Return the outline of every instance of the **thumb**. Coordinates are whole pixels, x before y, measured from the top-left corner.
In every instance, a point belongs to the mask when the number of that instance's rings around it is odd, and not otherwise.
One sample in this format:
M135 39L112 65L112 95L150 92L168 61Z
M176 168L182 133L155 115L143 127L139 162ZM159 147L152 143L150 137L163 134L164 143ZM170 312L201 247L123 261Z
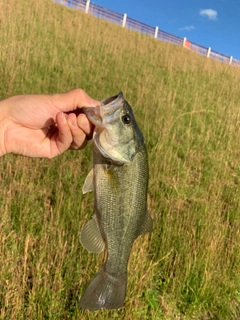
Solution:
M99 106L100 102L91 98L84 90L80 89L74 89L65 93L57 94L52 95L51 97L54 104L60 110L64 112L70 112L79 108L81 108L84 106L90 107L94 107Z

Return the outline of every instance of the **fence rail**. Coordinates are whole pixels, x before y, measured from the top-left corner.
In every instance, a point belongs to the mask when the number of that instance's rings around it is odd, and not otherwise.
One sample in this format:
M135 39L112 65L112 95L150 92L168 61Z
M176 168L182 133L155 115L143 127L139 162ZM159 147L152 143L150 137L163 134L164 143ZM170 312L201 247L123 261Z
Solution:
M160 40L181 46L187 49L195 52L199 54L208 58L211 58L220 62L240 67L240 61L231 57L222 54L215 51L210 48L207 48L189 41L187 38L181 38L161 30L157 27L153 27L129 17L125 14L121 14L96 4L90 2L90 0L54 0L54 1L72 8L79 9L88 13L95 16L117 24L121 26L141 33L146 34Z
M95 16L109 21L115 23L119 25L122 25L123 17L123 15L111 10L91 3L88 13L89 13ZM68 0L70 1L72 0Z

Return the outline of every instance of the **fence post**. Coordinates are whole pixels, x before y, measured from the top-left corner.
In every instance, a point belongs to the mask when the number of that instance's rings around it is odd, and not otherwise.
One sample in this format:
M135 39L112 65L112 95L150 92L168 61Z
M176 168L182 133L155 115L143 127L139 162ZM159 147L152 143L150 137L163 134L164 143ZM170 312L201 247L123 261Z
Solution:
M124 28L126 24L127 16L126 12L123 16L122 27Z
M85 13L87 14L88 13L90 4L90 0L87 0L86 2Z
M229 65L232 65L233 57L231 56L229 60Z
M185 36L183 39L183 46L185 49L187 39Z
M155 33L154 38L158 38L158 30L159 30L158 26L156 26L155 31Z
M208 50L207 54L207 58L209 58L211 53L211 47L209 47Z

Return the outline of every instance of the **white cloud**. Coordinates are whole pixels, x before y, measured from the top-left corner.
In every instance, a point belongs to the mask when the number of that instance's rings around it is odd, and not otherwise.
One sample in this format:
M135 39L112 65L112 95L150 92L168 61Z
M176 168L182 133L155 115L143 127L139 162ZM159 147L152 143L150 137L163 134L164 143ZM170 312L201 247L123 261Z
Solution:
M186 26L179 29L179 30L184 31L189 31L194 29L196 28L192 25L188 26Z
M199 13L202 16L204 16L210 19L211 20L217 21L215 20L217 20L217 16L218 14L216 10L210 9L201 9Z

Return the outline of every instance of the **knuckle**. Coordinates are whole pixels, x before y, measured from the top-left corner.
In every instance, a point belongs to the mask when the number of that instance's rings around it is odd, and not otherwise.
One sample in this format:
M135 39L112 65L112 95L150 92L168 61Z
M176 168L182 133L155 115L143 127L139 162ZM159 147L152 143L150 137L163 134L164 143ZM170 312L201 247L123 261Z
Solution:
M86 95L85 91L83 89L79 88L75 89L74 88L75 93L77 96L82 97Z

